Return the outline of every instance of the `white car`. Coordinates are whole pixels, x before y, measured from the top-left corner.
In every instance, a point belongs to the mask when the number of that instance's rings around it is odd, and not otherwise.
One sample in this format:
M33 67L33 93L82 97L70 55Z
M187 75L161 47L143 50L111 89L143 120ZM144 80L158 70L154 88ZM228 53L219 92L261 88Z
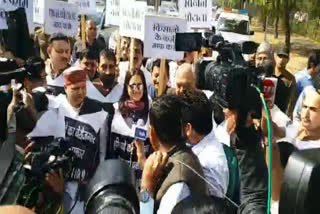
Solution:
M219 16L218 20L215 27L216 31L216 34L221 34L224 39L232 43L238 43L244 41L252 41L252 40L251 36L255 33L252 31L250 31L249 24L250 26L249 17L250 16L243 14L234 13L228 12L221 12Z

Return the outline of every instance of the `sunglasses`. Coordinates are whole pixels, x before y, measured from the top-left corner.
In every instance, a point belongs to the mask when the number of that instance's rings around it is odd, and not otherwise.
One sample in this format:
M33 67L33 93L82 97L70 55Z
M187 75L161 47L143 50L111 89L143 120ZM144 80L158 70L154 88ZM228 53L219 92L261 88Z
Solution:
M142 83L134 84L136 83L128 85L131 90L142 90L143 88L143 84Z

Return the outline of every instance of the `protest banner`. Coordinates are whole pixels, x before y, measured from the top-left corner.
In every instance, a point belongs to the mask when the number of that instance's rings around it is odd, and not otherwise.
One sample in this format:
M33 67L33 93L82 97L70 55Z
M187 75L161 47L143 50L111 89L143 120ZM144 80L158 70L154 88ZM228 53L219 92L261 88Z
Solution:
M0 8L0 30L4 29L8 29L7 23L5 10L2 8Z
M0 4L3 9L5 9L5 11L13 11L19 8L25 8L26 15L29 29L29 33L33 33L34 29L33 16L33 0L0 0Z
M106 10L105 23L106 27L108 25L112 25L119 26L120 24L120 0L106 0Z
M185 19L174 17L148 15L147 15L145 17L145 28L144 53L144 57L159 58L169 59L174 60L182 60L184 52L179 52L175 51L175 45L176 33L186 32L187 28L187 23Z
M33 15L33 22L39 24L44 24L44 13L45 1L43 0L34 0Z
M61 32L68 36L76 36L78 32L79 23L78 18L78 7L77 5L61 1L46 1L45 3L44 18L45 16L44 25L45 31L47 34L58 33L56 32Z
M144 19L147 9L147 3L145 2L137 2L129 0L121 0L120 3L120 25L119 27L120 35L123 36L144 40Z
M188 23L188 28L190 29L195 28L199 29L200 28L210 28L211 30L212 12L212 0L179 0L179 12L180 16L185 17Z
M95 14L96 14L96 0L70 0L67 2L78 5L79 7L79 11L78 11L80 15Z

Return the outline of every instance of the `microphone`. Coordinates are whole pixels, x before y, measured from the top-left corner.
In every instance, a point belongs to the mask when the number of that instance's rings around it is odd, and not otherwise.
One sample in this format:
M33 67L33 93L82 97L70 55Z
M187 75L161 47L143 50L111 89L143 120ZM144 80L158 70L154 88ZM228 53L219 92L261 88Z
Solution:
M143 119L139 119L136 125L133 125L134 133L134 138L137 139L144 141L147 139L148 135L148 130L144 127L145 123L144 123ZM135 147L131 150L130 157L130 164L128 164L132 167L133 156L136 152L136 148L134 144L133 147Z
M148 138L148 130L144 127L145 123L144 123L143 119L139 119L137 122L137 124L133 126L134 130L134 138L137 139L144 141Z

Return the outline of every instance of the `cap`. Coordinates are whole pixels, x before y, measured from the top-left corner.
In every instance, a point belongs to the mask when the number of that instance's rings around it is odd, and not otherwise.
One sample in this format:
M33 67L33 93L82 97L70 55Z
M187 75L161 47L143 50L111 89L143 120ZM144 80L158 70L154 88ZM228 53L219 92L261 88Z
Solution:
M278 49L277 54L278 56L282 56L289 57L289 52L288 48L282 46Z
M77 83L82 82L86 82L87 76L87 74L82 67L78 66L73 66L67 69L63 72L64 78L64 85L66 86Z
M272 47L270 43L263 41L265 42L263 42L258 46L257 51L256 53L258 54L263 52L272 53Z

